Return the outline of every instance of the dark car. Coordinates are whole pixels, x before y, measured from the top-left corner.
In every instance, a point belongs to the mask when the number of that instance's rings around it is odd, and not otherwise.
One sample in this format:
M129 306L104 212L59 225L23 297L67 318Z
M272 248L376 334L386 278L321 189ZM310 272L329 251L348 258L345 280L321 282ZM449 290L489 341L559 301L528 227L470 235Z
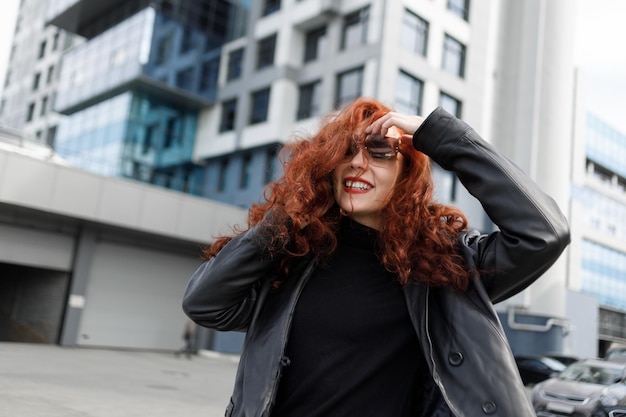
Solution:
M547 379L563 371L566 367L563 363L547 356L535 355L516 355L515 358L520 375L525 386L526 385L532 385Z
M535 385L532 392L532 403L538 417L560 417L565 416L588 417L624 417L623 410L626 410L626 363L620 363L608 361L601 359L585 359L572 364L557 376L548 379Z

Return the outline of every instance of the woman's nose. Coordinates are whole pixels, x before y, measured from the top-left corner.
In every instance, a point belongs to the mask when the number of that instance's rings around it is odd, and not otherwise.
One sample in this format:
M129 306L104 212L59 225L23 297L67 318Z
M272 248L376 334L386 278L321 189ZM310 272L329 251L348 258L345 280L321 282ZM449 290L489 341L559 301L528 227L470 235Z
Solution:
M364 149L360 148L359 148L358 152L354 155L350 161L350 166L353 168L362 168L366 166L367 164L367 157L366 157Z

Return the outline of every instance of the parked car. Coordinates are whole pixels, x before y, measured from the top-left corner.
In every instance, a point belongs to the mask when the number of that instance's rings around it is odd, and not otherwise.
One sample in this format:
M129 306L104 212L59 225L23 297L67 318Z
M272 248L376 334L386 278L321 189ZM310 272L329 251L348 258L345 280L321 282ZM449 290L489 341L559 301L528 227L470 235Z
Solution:
M526 385L532 385L547 379L563 371L566 367L563 363L547 356L535 355L516 355L515 358L520 375L525 386Z
M604 357L608 360L618 362L626 362L626 348L622 347L617 347L619 348L612 348L607 351Z
M557 360L567 366L582 359L582 358L574 355L570 355L559 353L546 353L543 355L554 359Z
M624 417L626 414L620 414L620 410L626 410L626 363L613 362L600 359L586 359L571 364L557 376L536 384L532 391L532 403L538 417L560 417L565 416L588 417Z

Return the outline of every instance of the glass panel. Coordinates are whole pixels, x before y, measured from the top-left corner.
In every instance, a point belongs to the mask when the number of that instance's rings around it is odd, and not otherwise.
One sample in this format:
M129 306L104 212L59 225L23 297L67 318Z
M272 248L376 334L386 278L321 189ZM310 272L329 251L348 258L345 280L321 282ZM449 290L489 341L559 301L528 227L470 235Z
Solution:
M270 89L268 88L263 90L256 92L252 94L251 106L250 119L250 124L253 124L263 122L267 120L269 104Z
M455 39L448 35L445 35L444 42L443 60L442 65L443 69L451 73L460 77L464 77L465 55L465 46Z
M469 16L469 6L470 0L447 0L447 6L448 10L462 19L467 21Z
M455 98L445 93L441 92L440 97L439 105L445 109L448 112L458 118L461 118L461 102Z
M243 52L244 52L243 48L242 48L229 52L228 58L227 79L228 81L239 78L242 72Z
M321 87L322 85L320 80L307 84L300 87L299 102L296 119L300 120L301 119L318 116L320 115Z
M397 111L408 114L419 115L421 110L421 98L423 86L423 82L403 71L400 71L398 78L396 89L396 93L395 106Z
M263 10L263 16L271 14L280 10L281 6L281 1L279 0L265 0L265 4Z
M367 29L369 18L369 8L367 7L348 15L344 18L344 22L342 38L341 49L347 49L367 43Z
M408 10L404 12L401 39L402 45L414 52L425 56L427 50L428 28L428 23L423 19Z
M304 62L312 61L317 59L324 55L327 43L326 26L325 26L309 31L306 35L305 43Z
M227 101L222 104L222 113L219 131L222 132L233 130L235 127L235 123L237 100L233 99Z
M363 72L363 68L358 68L354 70L348 71L338 75L338 80L337 84L338 86L336 98L336 106L340 109L352 101L361 96Z
M274 62L274 58L276 39L276 34L263 39L258 42L257 51L257 69L261 69L267 67L272 66Z

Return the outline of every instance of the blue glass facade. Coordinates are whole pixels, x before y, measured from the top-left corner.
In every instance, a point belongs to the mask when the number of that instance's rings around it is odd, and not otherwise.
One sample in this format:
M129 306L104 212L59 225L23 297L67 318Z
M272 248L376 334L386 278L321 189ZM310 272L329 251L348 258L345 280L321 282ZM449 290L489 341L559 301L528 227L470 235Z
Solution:
M587 158L601 165L622 177L626 177L626 166L623 161L626 161L626 134L620 132L608 125L592 114L588 114L586 122L585 145Z
M626 311L626 253L615 250L588 240L584 240L582 246L582 285L581 290L586 293L596 296L600 304L603 305Z
M132 93L124 93L78 112L62 120L59 126L55 148L59 154L74 166L103 175L114 176L120 175L122 171L122 162L120 157L123 149L128 125L128 115L131 107Z
M189 0L176 7L166 0L149 2L140 0L126 6L91 4L91 0L75 1L56 0L51 2L50 10L59 14L57 22L69 21L67 8L74 10L88 10L90 5L102 9L97 20L91 20L86 16L72 20L77 31L87 37L87 41L65 54L55 109L67 116L60 124L55 145L57 152L74 165L100 174L132 178L198 195L202 194L202 169L191 162L197 126L198 110L212 104L216 97L221 44L235 36L240 36L246 12L238 1Z
M620 198L620 194L626 197L622 184L623 179L626 175L626 167L622 164L626 157L626 136L589 113L586 118L585 135L585 149L588 179L596 186L583 188L575 187L572 191L572 199L582 207L581 227L593 232L594 239L589 236L583 238L581 249L581 272L580 279L581 291L596 296L601 305L626 311L626 252L618 242L626 242L626 211L625 198Z

